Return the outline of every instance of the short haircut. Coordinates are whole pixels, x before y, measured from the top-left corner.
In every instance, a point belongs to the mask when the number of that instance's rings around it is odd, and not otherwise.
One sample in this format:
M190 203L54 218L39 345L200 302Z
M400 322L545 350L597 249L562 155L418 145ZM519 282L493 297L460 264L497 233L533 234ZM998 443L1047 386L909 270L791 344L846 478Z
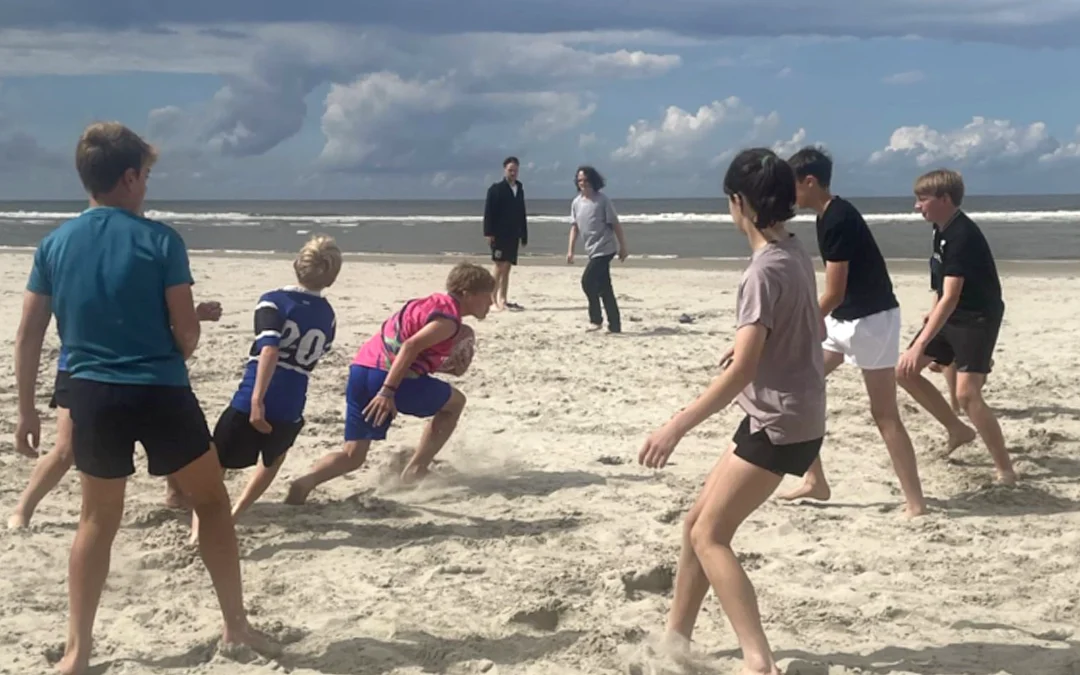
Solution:
M822 148L814 146L807 146L798 151L787 160L797 179L801 181L808 176L813 176L823 188L828 188L831 183L833 164L832 160L828 153Z
M308 240L299 251L294 261L293 267L298 281L304 287L313 290L321 290L333 285L342 267L342 253L336 242L332 237L325 235L315 235Z
M754 223L759 230L794 218L796 198L794 173L789 165L768 148L752 148L740 152L732 161L725 175L723 186L724 193L728 196L740 195L753 211L756 216Z
M508 156L510 157L505 158L503 162L503 167L505 168L511 164L515 164L520 166L520 163L517 157L513 156Z
M157 151L133 131L118 122L95 122L85 128L77 144L75 160L77 171L85 190L92 196L108 193L116 187L129 168L139 172L146 166L152 166L157 158Z
M959 172L947 169L937 169L924 174L917 178L914 185L914 194L918 197L930 196L935 197L949 196L953 205L959 207L963 201L965 188L962 176Z
M493 292L496 286L495 280L489 270L476 264L463 262L454 266L449 273L446 282L446 289L449 294L459 296L472 293Z
M574 184L578 191L580 191L580 187L577 182L577 177L579 173L584 173L587 180L594 191L600 191L606 186L606 182L602 175L593 167L588 165L582 165L575 172Z

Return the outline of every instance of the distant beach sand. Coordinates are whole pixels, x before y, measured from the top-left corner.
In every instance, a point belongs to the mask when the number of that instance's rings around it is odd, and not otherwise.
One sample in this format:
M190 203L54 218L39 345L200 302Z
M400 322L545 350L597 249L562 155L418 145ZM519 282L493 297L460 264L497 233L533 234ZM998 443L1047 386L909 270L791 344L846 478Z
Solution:
M470 401L431 483L410 492L394 488L392 469L417 441L424 422L405 418L371 454L367 468L317 489L305 508L282 505L288 481L342 441L345 372L357 348L404 299L440 290L453 258L350 257L329 296L339 315L336 348L313 373L305 430L273 487L238 524L247 601L256 623L288 644L281 658L237 664L214 651L221 622L206 572L187 542L188 516L163 508L164 483L147 475L140 455L96 628L95 671L110 675L415 674L575 675L679 673L650 647L665 623L682 517L742 415L731 407L684 440L666 471L652 472L635 464L644 437L703 389L732 336L738 261L726 269L698 269L637 261L612 269L624 316L624 335L587 334L579 265L525 263L512 274L511 298L527 308L474 323L479 347L470 373L456 381ZM944 433L903 392L899 395L933 513L914 522L902 519L900 494L856 371L844 367L831 379L825 458L834 496L828 505L768 503L741 530L734 545L758 590L766 631L787 673L825 675L1062 675L1080 672L1080 602L1076 589L1080 536L1080 285L1062 283L1080 264L1002 267L1008 309L986 397L998 412L1022 482L1016 489L993 487L989 456L978 441L943 459ZM0 534L0 673L45 673L62 650L67 620L66 563L80 505L74 472L42 503L30 530ZM252 336L251 311L260 292L294 280L284 257L193 255L196 299L222 301L225 316L206 327L191 368L193 383L211 426L233 393ZM16 398L11 356L30 253L0 253L0 320L5 324L0 363L0 504L7 518L32 466L12 451ZM727 673L738 665L737 641L711 594L695 632L697 654L713 673ZM925 260L891 267L909 341L930 303ZM47 409L59 342L51 327L38 386L46 448L54 438L53 414ZM234 499L249 476L243 471L227 478Z

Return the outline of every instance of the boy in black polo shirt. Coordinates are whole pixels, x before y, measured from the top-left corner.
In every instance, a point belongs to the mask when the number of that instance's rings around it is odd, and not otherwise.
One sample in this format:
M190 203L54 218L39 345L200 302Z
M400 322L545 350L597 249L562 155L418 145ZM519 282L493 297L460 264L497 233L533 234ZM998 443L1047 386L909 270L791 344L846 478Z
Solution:
M986 445L994 462L999 483L1012 485L1016 478L998 420L982 396L982 389L990 370L1004 311L1001 286L992 252L981 230L960 208L965 193L961 175L951 170L936 170L920 176L915 183L916 209L934 226L931 282L938 298L908 350L901 357L897 372L900 384L949 431L949 452L975 438L975 433L960 420L940 393L920 372L933 361L945 367L955 364L957 399Z
M817 238L826 273L825 290L818 302L827 332L823 344L826 376L846 361L862 371L872 415L885 443L905 497L907 516L912 517L924 514L926 509L912 443L899 414L895 370L899 358L901 324L900 311L885 261L865 220L851 203L831 193L832 159L817 147L806 147L787 160L796 175L797 206L817 212ZM810 468L802 485L790 492L780 495L781 499L830 499L831 492L819 457Z

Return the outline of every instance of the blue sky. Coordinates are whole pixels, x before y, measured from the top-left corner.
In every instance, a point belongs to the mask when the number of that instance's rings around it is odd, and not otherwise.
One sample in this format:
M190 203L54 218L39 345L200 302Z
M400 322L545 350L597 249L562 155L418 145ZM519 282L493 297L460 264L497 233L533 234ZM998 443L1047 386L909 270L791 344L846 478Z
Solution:
M851 195L904 195L920 172L943 165L962 170L973 194L1080 192L1080 88L1073 86L1080 48L1080 4L1074 0L833 0L621 0L501 2L474 0L406 0L346 3L335 0L189 0L179 4L131 0L55 0L0 5L0 199L83 198L72 164L74 143L84 125L96 119L119 119L162 149L151 190L158 199L480 198L508 153L520 157L527 194L536 197L566 197L576 165L592 162L608 177L611 193L622 196L714 196L727 160L741 147L767 144L786 154L810 142L827 146L837 161L836 192Z

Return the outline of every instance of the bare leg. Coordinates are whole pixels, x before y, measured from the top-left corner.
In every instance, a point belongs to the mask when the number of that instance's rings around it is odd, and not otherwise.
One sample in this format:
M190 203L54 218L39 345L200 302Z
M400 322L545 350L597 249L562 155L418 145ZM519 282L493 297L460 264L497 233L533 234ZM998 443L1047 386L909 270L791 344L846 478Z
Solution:
M959 401L989 450L995 466L998 481L1003 484L1010 485L1016 483L1016 477L999 423L993 411L982 396L982 388L987 377L983 374L965 372L957 374L957 390Z
M403 471L402 480L406 482L414 481L422 478L428 473L431 462L447 441L452 434L463 411L466 403L466 398L462 392L453 388L449 399L442 409L434 415L425 428L418 446L415 451L413 456Z
M179 510L186 510L190 509L190 505L186 501L173 476L166 476L166 496L164 501L167 507Z
M961 414L962 410L957 394L957 372L955 364L951 364L941 370L945 379L949 390L951 407L954 413L958 415Z
M192 509L191 531L189 539L189 545L197 545L199 541L199 517L198 512ZM173 480L170 480L169 485L170 489L174 489L178 490L177 494L181 499L183 495L179 492L179 488ZM222 477L224 480L225 471L223 468L222 473Z
M895 372L893 368L877 370L864 370L863 375L866 388L869 397L872 415L878 427L891 458L894 470L899 480L906 502L906 513L910 518L926 514L926 506L918 471L916 457L910 437L901 419L898 407Z
M284 462L286 454L281 454L271 466L267 467L262 464L257 464L254 472L249 482L241 494L233 509L232 514L234 521L256 501L263 495L275 478Z
M65 653L56 669L65 675L82 675L88 667L92 650L92 633L97 611L110 567L111 549L123 515L126 479L101 479L81 474L82 506L80 520L69 559L69 602L70 606L69 629Z
M801 485L785 493L778 495L779 499L789 501L804 499L810 499L822 501L828 501L831 497L831 490L825 475L821 459L819 455L806 474ZM826 377L843 364L844 360L843 354L824 349L824 370Z
M507 299L506 294L508 287L508 264L501 262L495 262L493 275L495 279L496 285L494 300L495 309L500 310L505 309Z
M509 263L501 263L502 267L503 267L502 274L500 281L500 288L503 306L505 307L509 304L508 293L509 283L512 267Z
M924 356L920 361L920 367L918 372L908 378L898 376L898 382L920 405L934 416L948 430L948 453L972 441L977 437L976 431L962 422L952 410L939 391L933 384L922 375L921 370L930 363L930 359Z
M746 518L770 497L781 482L781 476L750 464L733 453L726 453L717 467L718 477L706 497L705 505L690 535L694 551L738 639L744 658L743 675L780 675L762 625L756 595L750 581L731 548L731 541L737 529Z
M371 444L371 440L346 441L343 452L333 452L326 455L317 462L308 473L292 481L284 503L292 505L301 505L305 503L309 494L315 487L332 479L358 469L363 465Z
M216 448L211 444L209 451L174 474L177 485L190 502L199 519L199 545L201 555L214 587L224 619L222 642L225 647L247 646L258 652L272 654L278 650L271 640L255 631L249 624L244 605L238 546L230 510L229 497L224 485Z
M39 503L50 491L54 489L73 464L72 440L73 426L69 410L62 408L57 408L57 436L53 450L38 460L32 472L27 485L7 523L8 529L20 529L28 526Z
M707 504L707 499L716 483L721 467L722 456L710 472L697 499L685 517L682 530L682 541L679 560L674 585L674 595L667 626L667 635L675 638L669 641L676 646L688 645L692 638L693 630L701 607L710 587L709 582L694 550L691 538L692 531ZM727 452L733 452L734 445Z

